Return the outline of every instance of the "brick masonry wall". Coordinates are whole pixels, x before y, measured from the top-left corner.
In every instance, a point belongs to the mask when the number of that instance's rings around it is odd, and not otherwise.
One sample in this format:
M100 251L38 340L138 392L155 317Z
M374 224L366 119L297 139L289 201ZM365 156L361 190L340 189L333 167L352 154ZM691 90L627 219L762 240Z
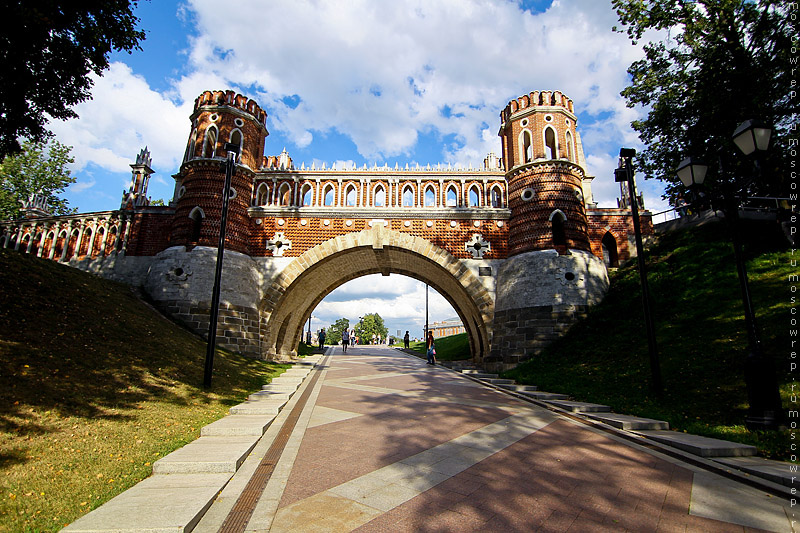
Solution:
M558 308L551 306L539 306L495 311L493 339L490 355L484 362L484 367L489 371L500 371L509 369L536 355L545 347L561 336L575 323L586 315L589 306L578 305Z
M218 347L241 353L256 358L262 358L260 346L261 334L259 314L257 309L234 305L226 302L221 302L219 312L216 342ZM156 304L166 313L182 323L192 331L206 339L208 338L210 307L209 303L192 303L184 301L160 301Z
M634 233L633 222L630 211L615 209L598 209L589 211L588 215L589 227L588 232L591 243L591 250L593 254L601 258L603 257L602 240L606 233L610 233L614 238L617 244L618 260L623 263L636 255L634 240ZM654 236L654 229L651 216L648 212L640 213L641 229L643 236Z
M331 239L370 228L369 223L372 219L347 218L289 217L271 217L253 220L250 241L250 255L254 257L275 255L267 247L267 241L274 238L279 231L291 244L291 248L283 251L283 257L298 257L313 247ZM457 258L469 260L473 256L465 247L466 243L472 240L473 234L480 234L491 246L491 250L483 256L487 259L495 259L507 257L507 241L508 227L504 221L486 220L478 221L478 227L473 220L444 220L440 219L402 220L395 219L390 221L389 229L404 234L420 237L447 251ZM261 224L256 224L257 220L261 220Z
M174 209L169 207L153 207L141 212L137 212L131 219L131 229L128 239L126 254L137 256L152 256L167 248L170 243L170 232L174 216Z

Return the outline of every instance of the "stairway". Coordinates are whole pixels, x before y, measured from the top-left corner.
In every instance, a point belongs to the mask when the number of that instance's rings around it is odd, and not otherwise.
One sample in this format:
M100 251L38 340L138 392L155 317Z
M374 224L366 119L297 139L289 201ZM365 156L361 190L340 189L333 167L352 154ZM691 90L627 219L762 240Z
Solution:
M518 397L541 402L550 409L560 411L632 434L652 442L695 456L713 461L717 467L729 471L734 468L746 476L756 476L774 485L779 491L781 486L787 488L792 487L792 464L756 457L757 449L753 446L669 430L669 423L665 421L616 413L612 413L610 406L573 400L564 394L540 391L537 386L517 384L514 380L501 378L496 374L484 372L477 367L465 365L460 367L446 365L454 370L469 378Z

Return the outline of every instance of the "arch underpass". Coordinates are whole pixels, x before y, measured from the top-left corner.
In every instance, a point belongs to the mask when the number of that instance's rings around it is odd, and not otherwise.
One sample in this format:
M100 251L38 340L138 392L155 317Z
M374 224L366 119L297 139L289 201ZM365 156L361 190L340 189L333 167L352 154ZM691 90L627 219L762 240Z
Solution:
M267 323L262 341L268 355L293 355L302 337L304 324L316 306L332 291L348 281L374 273L404 275L427 283L441 294L452 306L465 326L473 359L480 362L490 351L490 325L493 317L494 305L493 297L477 277L462 261L443 249L422 238L389 230L379 223L369 229L334 238L309 250L289 264L265 292L260 310Z

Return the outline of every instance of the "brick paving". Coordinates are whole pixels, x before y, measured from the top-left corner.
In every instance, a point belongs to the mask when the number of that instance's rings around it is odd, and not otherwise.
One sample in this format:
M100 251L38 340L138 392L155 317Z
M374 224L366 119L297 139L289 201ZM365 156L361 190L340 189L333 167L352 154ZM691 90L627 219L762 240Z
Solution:
M791 531L780 504L776 503L774 520L767 520L768 530L727 522L726 505L743 506L748 502L721 502L709 518L690 514L694 472L690 467L654 454L542 409L388 348L356 347L343 356L339 347L327 360L310 417L286 479L273 480L282 488L274 517L258 517L260 525L246 531L466 532L471 531L613 532L627 531L700 532ZM764 496L753 489L753 499Z

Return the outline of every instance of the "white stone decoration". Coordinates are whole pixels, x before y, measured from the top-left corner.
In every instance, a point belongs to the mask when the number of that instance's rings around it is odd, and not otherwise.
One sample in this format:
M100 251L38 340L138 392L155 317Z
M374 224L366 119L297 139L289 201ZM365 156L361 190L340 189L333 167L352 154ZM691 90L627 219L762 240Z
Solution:
M283 226L285 224L285 220L283 219L278 219L277 222L279 226Z
M432 227L433 225L433 221L430 221L430 220L426 222L427 227Z
M472 239L465 243L465 249L471 253L473 259L482 259L484 254L491 250L491 244L483 239L482 234L473 234Z
M504 222L502 221L498 221L496 226L500 228L504 226Z
M323 225L325 226L329 226L330 224L330 220L328 219L324 219L323 221Z
M256 225L261 225L263 222L263 220L259 218L254 220Z
M411 222L410 220L406 220L405 222L404 220L404 225L405 227L409 227L411 226Z
M284 236L283 232L277 232L272 239L268 239L266 245L266 249L272 252L273 256L277 257L282 256L286 250L291 249L292 245L291 241Z
M307 224L307 220L302 218L300 222L301 226L306 226Z
M477 220L473 222L473 226L477 228L480 227L480 221L477 221Z
M351 227L353 225L353 221L351 220L347 220L345 223L347 227Z
M457 226L457 222L455 221L451 221L450 223L450 227L455 228Z

